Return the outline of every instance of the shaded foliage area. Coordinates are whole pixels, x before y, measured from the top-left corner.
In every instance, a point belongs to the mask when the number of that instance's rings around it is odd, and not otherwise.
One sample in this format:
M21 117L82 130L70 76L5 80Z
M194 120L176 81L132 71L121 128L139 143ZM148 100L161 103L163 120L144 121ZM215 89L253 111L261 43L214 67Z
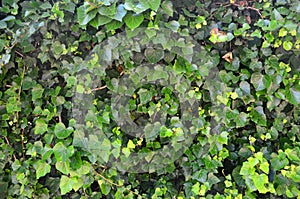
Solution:
M0 9L0 82L0 198L9 198L291 198L300 197L300 105L300 52L300 3L296 0L210 1L144 0L140 1L92 0L33 1L3 0ZM181 107L174 90L168 86L147 84L134 91L129 106L132 120L138 124L145 124L157 108L166 113L167 125L158 129L158 135L154 140L127 135L113 119L112 94L116 81L140 65L147 62L168 65L180 77L184 77L192 84L188 87L183 84L178 89L189 98L199 101L199 119L202 125L197 127L191 145L176 161L156 171L139 174L120 171L108 165L108 161L123 157L125 162L122 169L131 153L142 151L159 150L169 141L177 138L181 131L175 118L184 119L184 115L180 115ZM113 50L125 53L108 65L99 64L100 57L96 55L107 55L102 50L116 45L105 41L123 42L124 38L109 41L121 32L129 41L142 27L147 29L145 41L163 44L161 49L147 49L136 55L129 55L120 47ZM200 60L195 67L183 57L168 52L170 37L155 37L160 28L164 28L189 40L197 41L200 51L193 51L187 43L176 43L185 56L195 52L199 52ZM95 97L92 104L86 108L82 121L77 121L73 116L74 100L91 93ZM81 141L92 128L97 128L106 133L109 139L99 138L95 154ZM221 80L210 85L210 71L215 71L215 79ZM165 72L159 68L152 78L159 78ZM135 44L136 49L141 48L142 42ZM161 157L157 162L163 162L165 157ZM95 83L93 75L98 78ZM84 124L80 129L78 123Z

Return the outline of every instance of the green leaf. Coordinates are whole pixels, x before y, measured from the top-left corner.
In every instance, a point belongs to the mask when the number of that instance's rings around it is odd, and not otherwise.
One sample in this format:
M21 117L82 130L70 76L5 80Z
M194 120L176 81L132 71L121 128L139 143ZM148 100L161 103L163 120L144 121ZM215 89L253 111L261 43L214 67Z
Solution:
M258 73L253 73L251 77L251 83L252 83L256 90L256 91L260 91L265 89L269 87L271 83L271 78L270 80L269 76L265 75L262 74L257 72Z
M272 159L270 160L271 164L275 171L277 171L283 168L289 164L289 162L287 158L286 157L285 153L281 150L279 150L278 153L278 155L274 154L272 154Z
M139 27L139 25L143 22L144 18L143 14L138 14L138 15L131 13L127 14L124 18L124 21L127 26L132 30L133 30L138 27Z
M62 175L60 181L60 185L59 185L61 192L62 195L64 195L72 190L73 186L76 182L75 179L67 177L68 176Z
M166 27L171 29L173 32L177 32L180 26L179 22L178 22L174 20L171 21L165 24Z
M71 87L75 85L76 85L77 81L76 77L72 76L69 76L67 80L67 85L65 86L70 87Z
M161 49L147 48L144 53L147 59L150 63L156 63L160 61L160 60L164 58L164 51Z
M48 124L46 124L46 122L42 119L40 118L35 121L34 133L37 134L42 134L46 132L47 130L48 132Z
M84 5L78 8L77 11L77 15L79 24L83 26L88 24L94 17L95 19L95 17L98 12L98 10L94 8L97 8L95 7L94 7L89 4L84 4Z
M259 160L257 158L249 157L247 161L248 162L243 162L242 169L241 167L240 174L243 175L251 175L251 174L255 173L255 167L259 162Z
M270 190L266 188L265 185L266 184L268 183L268 176L264 174L256 174L252 176L252 177L254 184L259 192L260 193L266 193Z
M221 133L218 137L218 143L223 144L227 144L228 140L228 132L225 132L225 131Z
M6 109L7 113L20 112L21 110L21 102L20 102L15 98L17 97L10 97L7 104L6 105Z
M265 173L268 174L269 172L269 163L266 161L265 161L259 165L260 169Z
M72 187L75 192L79 190L84 185L84 181L83 178L79 177L75 177L74 182L75 182ZM74 178L73 176L72 180Z
M276 30L277 28L277 21L275 20L271 20L270 24L269 25L269 30L272 31Z
M171 1L163 1L161 6L164 11L168 16L173 17L173 11L174 13L173 5Z
M145 104L150 101L151 101L152 97L152 93L149 91L145 89L141 89L138 91L139 99L140 97L140 102L141 104Z
M101 15L98 14L95 18L91 20L89 24L95 28L99 28L98 27L106 24L112 21L112 19L108 17Z
M127 144L127 148L132 149L136 148L135 147L135 145L132 140L129 140Z
M149 5L147 0L142 0L135 2L131 0L126 0L124 6L124 7L126 10L130 10L137 14L139 14L145 11L149 8Z
M195 172L194 172L192 176L192 178L202 183L206 182L207 180L208 171L204 170L200 170Z
M105 181L103 180L98 180L98 183L100 187L101 191L104 195L108 195L111 189L111 185Z
M148 0L148 2L149 6L152 10L157 11L161 3L161 0Z
M285 150L285 153L290 160L296 162L300 163L300 148L296 147L295 149L291 149L289 148Z
M57 138L62 139L63 139L69 136L73 131L73 129L72 128L68 128L66 129L65 125L61 122L60 122L56 124L54 130L54 132Z
M108 162L110 154L111 154L111 144L109 140L105 138L101 144L101 147L99 151L99 156L106 162Z
M122 20L126 14L127 12L125 9L123 4L119 4L117 7L117 11L114 17L112 18L120 22L122 22Z
M41 98L43 94L44 90L43 87L39 84L37 84L32 90L32 101L36 101L34 100Z
M62 142L58 142L53 148L53 150L55 157L57 161L67 161L69 157L71 157L73 155L74 151L74 147L72 146L71 146L67 148Z
M76 92L82 94L83 94L85 90L84 86L83 86L79 84L78 84L76 88Z
M201 183L197 182L192 186L192 191L195 195L199 195L200 189L200 184Z
M48 173L49 173L51 168L50 164L47 164L46 162L39 160L36 167L36 179L40 179L39 178L44 176Z
M52 51L55 58L58 59L63 53L65 49L65 45L60 43L59 41L55 41L52 45Z
M70 172L70 165L69 161L57 161L55 165L56 169L66 175L68 175Z
M293 46L293 43L289 41L284 41L283 44L283 48L287 51L291 50Z
M289 88L286 88L286 92L285 93L287 100L291 103L295 105L299 105L300 103L300 89L297 87L291 88L287 87Z
M261 106L257 106L259 107L256 107L251 110L251 114L250 114L252 121L253 121L257 124L263 126L267 126L267 122L266 115L264 113L263 107Z

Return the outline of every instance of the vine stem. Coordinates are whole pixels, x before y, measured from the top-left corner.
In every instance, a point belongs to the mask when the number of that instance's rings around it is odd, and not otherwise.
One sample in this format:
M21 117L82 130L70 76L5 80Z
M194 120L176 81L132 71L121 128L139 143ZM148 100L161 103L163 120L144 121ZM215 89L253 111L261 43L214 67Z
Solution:
M123 185L116 184L116 183L111 180L107 178L101 174L94 170L95 174L100 177L104 180L110 184L115 186L118 187L122 187ZM124 187L126 190L133 194L137 196L141 196L139 197L144 198L146 199L146 197L144 197L141 195L125 187Z
M237 7L241 7L245 9L256 11L263 20L263 17L259 9L255 8L256 7L247 6L243 6L236 3L231 3L223 5L221 2L216 2L216 4L224 7L228 7L232 5Z
M4 138L7 144L11 147L12 147L7 137L5 135ZM18 159L16 157L14 153L13 156L14 161Z
M93 91L91 92L102 90L108 87L106 86L108 85L103 85L105 86L95 88L90 90Z
M263 17L259 9L253 7L247 6L242 8L247 9L248 9L256 11L263 20ZM231 4L238 7L241 5L235 4Z
M18 91L18 98L17 98L20 104L21 102L21 95L23 82L26 70L26 65L24 62L23 69L21 77L21 80ZM22 152L22 156L25 160L25 153L26 149L25 151L24 136L24 128L21 128L21 136ZM19 112L17 110L16 115L16 127L18 127L19 116ZM19 54L22 58L23 60L24 56L24 55L20 53L17 51L16 50L17 54Z

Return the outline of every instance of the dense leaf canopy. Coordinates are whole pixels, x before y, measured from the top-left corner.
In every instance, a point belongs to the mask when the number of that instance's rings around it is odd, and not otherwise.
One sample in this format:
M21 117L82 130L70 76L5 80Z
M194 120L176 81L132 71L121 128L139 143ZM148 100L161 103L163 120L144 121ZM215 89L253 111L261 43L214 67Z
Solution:
M296 0L184 0L79 0L43 1L3 0L0 9L0 185L0 198L172 198L300 198L300 2Z

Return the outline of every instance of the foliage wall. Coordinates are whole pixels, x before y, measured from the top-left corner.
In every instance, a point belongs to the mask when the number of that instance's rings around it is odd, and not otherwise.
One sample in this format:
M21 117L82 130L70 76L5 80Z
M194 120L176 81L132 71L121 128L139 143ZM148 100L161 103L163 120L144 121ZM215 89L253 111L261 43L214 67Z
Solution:
M187 198L300 198L300 52L300 2L296 0L222 0L218 1L190 0L185 1L169 0L81 0L41 1L2 0L0 11L0 83L0 198ZM144 139L127 135L114 119L115 112L110 105L116 100L112 94L116 86L116 81L133 71L140 65L147 62L163 64L176 74L172 79L185 78L190 85L183 83L176 87L186 99L192 99L199 104L196 108L198 125L194 126L192 142L175 161L158 169L140 173L126 172L126 165L130 164L129 154L159 150L170 140L178 139L182 128L176 126L177 119L182 120L187 116L178 114L182 108L171 86L149 84L143 85L134 92L128 103L134 121L142 125L158 107L170 119L169 126L158 126L159 135L155 138ZM137 34L143 34L143 41L162 44L162 48L140 51L141 58L132 54L120 53L119 58L105 65L105 49L110 48L116 52L126 52L121 44ZM183 56L168 52L170 36L156 37L159 29L196 42L199 48L197 52L187 43L175 42ZM106 133L107 138L95 137L84 143L85 135L96 128ZM74 117L75 103L85 109L80 122ZM192 66L184 55L198 55L199 61ZM112 168L108 163L119 158L125 162ZM165 71L157 68L152 78L161 78ZM86 106L82 100L93 94L93 103ZM136 42L130 50L138 53L141 43ZM154 159L146 157L159 164L164 162L164 156ZM130 91L129 87L117 91L122 94ZM214 82L209 81L214 70ZM134 71L137 76L145 71ZM192 114L188 120L195 119Z

